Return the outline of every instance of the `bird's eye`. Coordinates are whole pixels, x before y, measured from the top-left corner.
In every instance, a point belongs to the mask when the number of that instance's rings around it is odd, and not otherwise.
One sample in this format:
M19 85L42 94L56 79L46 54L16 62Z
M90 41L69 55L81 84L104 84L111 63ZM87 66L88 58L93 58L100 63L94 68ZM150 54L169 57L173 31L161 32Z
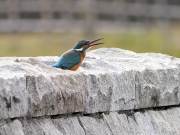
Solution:
M86 45L88 45L90 41L86 41Z

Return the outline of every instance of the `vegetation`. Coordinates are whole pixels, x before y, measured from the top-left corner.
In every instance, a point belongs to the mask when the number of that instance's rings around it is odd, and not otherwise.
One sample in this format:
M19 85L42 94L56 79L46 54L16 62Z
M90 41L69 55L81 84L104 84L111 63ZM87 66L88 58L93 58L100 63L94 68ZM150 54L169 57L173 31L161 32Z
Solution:
M73 47L75 43L79 40L84 39L83 34L77 33L16 33L12 34L2 33L0 35L0 57L7 56L59 56L65 51ZM96 37L104 37L105 44L97 47L108 47L106 48L115 47L125 49L137 52L151 52L162 53L178 57L180 57L180 40L179 36L180 34L180 30L174 29L165 33L155 29L151 29L147 31L140 32L136 30L129 30L128 32L116 33L105 33L101 34L101 33L96 34ZM92 49L98 49L97 48Z

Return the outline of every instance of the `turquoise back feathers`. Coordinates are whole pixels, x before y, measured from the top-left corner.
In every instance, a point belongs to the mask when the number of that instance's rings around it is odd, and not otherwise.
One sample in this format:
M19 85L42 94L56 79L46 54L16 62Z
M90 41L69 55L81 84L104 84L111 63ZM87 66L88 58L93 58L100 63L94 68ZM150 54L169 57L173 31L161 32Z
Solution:
M73 49L68 50L68 51L61 55L57 62L51 67L59 68L67 70L77 70L81 64L86 54L86 51L93 46L101 44L104 44L102 43L94 43L96 42L103 39L104 38L99 38L101 39L91 40L93 41L86 40L82 40L77 42Z

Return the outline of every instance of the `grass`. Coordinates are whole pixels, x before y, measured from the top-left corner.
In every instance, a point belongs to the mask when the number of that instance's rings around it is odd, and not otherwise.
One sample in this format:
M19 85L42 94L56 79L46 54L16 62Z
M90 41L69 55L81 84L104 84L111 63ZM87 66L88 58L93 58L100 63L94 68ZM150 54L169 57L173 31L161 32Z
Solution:
M62 34L56 33L47 34L45 33L22 33L18 34L0 34L0 55L3 56L30 56L49 55L58 55L64 51L70 48L71 47L67 45L69 41L69 39L66 44L64 40L65 37Z
M59 56L65 51L73 47L75 43L79 40L84 39L84 35L79 33L19 33L15 34L1 33L0 36L0 56L55 56ZM125 49L137 52L151 52L162 53L178 57L180 57L180 41L179 37L180 33L180 29L178 32L177 28L172 29L165 33L156 29L151 29L147 31L129 30L128 32L118 33L100 33L96 34L96 37L104 37L105 44L97 47L108 47L106 48L115 47Z

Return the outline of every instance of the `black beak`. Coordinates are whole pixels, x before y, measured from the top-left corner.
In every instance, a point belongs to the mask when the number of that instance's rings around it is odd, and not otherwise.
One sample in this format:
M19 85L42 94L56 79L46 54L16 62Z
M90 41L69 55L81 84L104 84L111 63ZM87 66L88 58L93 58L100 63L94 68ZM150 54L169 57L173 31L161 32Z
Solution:
M103 43L94 43L101 40L105 38L98 38L100 39L93 40L88 43L88 46L94 46L102 44L105 44Z

